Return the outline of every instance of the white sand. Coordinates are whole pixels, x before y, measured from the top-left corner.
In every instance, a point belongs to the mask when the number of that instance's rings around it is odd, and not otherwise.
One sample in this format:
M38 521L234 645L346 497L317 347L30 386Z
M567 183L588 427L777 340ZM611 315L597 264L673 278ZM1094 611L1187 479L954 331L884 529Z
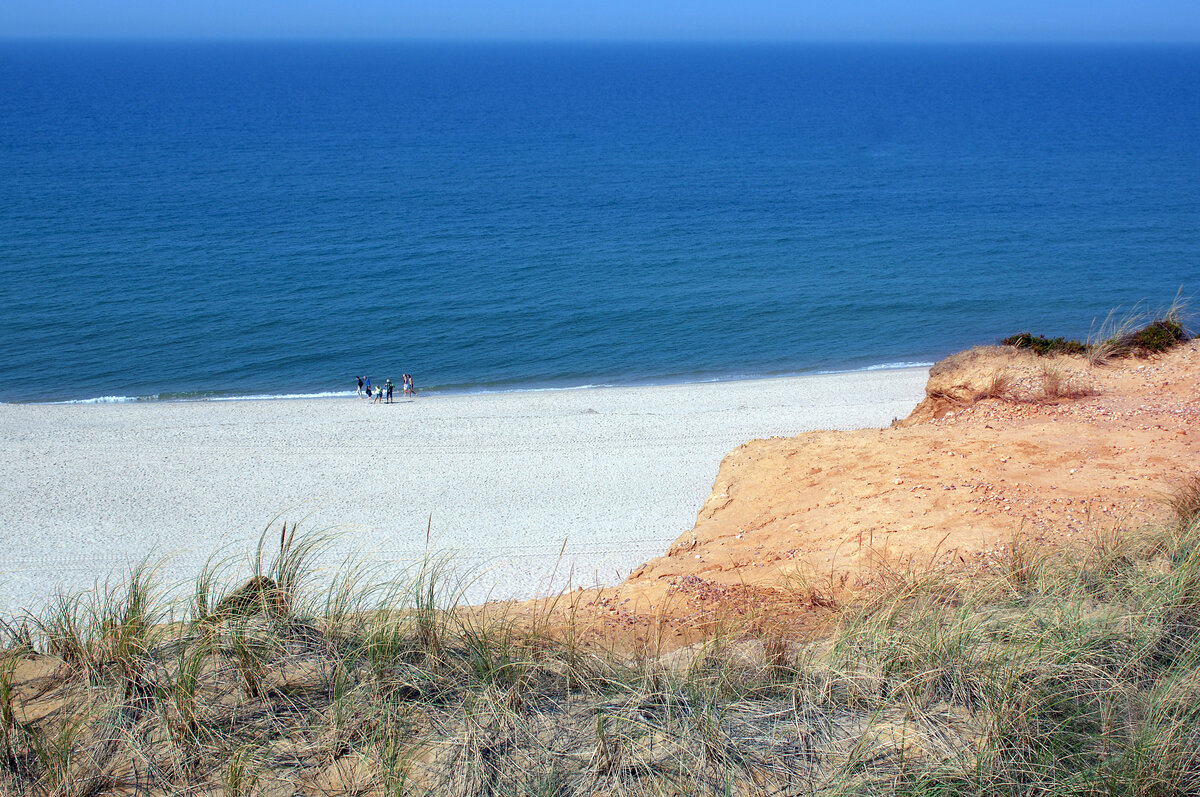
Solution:
M336 527L341 535L326 559L335 566L347 552L362 553L390 568L420 558L431 512L435 546L460 551L465 563L485 569L470 598L526 596L545 590L565 538L567 545L558 580L571 571L574 584L614 583L691 527L725 453L747 440L817 429L881 426L907 414L922 396L927 370L917 368L779 379L677 386L570 390L463 396L429 396L389 406L348 399L37 406L0 404L0 614L40 606L56 588L84 588L150 553L171 557L165 581L192 578L209 555L224 545L240 556L250 552L262 529L277 515L313 530Z

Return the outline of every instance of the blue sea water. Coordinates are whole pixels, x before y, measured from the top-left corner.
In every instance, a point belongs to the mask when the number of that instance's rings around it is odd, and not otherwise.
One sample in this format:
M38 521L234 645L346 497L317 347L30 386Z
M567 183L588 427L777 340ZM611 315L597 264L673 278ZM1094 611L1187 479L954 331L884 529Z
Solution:
M84 400L111 396L172 398L341 393L362 373L379 381L412 372L419 390L487 390L722 379L921 362L1020 330L1084 336L1114 307L1159 306L1200 287L1200 48L955 46L122 43L0 43L0 401Z

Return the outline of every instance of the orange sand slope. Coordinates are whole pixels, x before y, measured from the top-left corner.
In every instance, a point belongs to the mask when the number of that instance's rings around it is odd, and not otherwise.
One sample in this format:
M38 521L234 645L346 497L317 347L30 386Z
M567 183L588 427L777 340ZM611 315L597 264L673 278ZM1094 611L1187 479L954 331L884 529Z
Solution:
M924 400L908 418L889 429L807 433L796 437L749 441L726 456L692 531L683 534L664 555L643 564L604 603L632 612L660 612L681 594L720 594L736 584L760 588L834 582L851 588L865 584L882 567L964 567L999 556L1016 536L1047 545L1060 545L1118 523L1137 523L1163 512L1162 498L1172 481L1197 473L1197 439L1200 434L1200 345L1194 340L1159 358L1091 365L1082 357L1045 358L1008 348L980 348L954 355L933 367Z

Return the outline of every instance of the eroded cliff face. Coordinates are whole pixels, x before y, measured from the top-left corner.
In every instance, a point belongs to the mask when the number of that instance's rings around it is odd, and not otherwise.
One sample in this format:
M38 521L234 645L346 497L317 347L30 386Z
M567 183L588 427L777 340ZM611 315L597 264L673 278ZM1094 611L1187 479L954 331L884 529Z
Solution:
M1002 556L1015 538L1045 547L1067 544L1118 526L1139 523L1163 512L1162 499L1173 481L1200 472L1196 440L1200 432L1200 348L1194 340L1159 358L1091 365L1082 357L1043 358L1008 348L978 348L955 355L933 366L925 397L910 417L887 429L807 433L797 437L749 441L726 456L693 529L680 537L664 555L646 563L615 591L616 604L654 610L681 592L739 587L789 591L815 584L854 589L887 572L910 567L970 568Z

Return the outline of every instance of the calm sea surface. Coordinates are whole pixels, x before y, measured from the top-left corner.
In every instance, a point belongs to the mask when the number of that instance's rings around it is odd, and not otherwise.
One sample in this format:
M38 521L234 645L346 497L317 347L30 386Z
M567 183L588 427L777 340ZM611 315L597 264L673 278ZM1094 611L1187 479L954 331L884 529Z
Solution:
M719 379L921 362L1020 330L1083 336L1113 308L1145 300L1154 308L1200 288L1200 49L954 47L125 44L50 44L0 43L0 401L320 394L352 390L358 373L381 380L412 372L419 389L484 390Z

